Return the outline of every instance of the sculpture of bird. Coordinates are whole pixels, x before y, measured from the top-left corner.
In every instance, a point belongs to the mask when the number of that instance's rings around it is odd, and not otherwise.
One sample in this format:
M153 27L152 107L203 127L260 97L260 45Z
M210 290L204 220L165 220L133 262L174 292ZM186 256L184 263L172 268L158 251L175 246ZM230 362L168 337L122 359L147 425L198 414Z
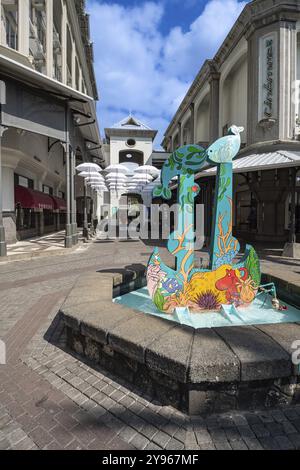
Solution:
M232 161L238 153L240 149L241 144L241 140L240 133L244 131L244 127L239 127L232 125L228 130L228 135L221 138L214 142L207 150L208 158L211 163L228 163Z

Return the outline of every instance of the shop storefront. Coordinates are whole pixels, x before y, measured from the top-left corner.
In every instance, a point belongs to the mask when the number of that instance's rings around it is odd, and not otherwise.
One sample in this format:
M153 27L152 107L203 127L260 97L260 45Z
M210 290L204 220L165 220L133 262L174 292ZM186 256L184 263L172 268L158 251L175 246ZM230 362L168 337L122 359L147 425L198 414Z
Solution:
M31 237L38 236L64 229L65 227L66 202L62 199L45 194L45 193L21 186L15 186L15 203L17 236L19 240L26 239Z

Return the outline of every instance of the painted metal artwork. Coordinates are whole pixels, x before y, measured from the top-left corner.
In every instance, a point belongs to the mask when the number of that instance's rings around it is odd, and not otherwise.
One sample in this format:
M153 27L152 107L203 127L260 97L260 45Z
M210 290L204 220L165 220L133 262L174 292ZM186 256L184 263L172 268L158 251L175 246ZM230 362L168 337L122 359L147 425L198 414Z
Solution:
M157 309L165 313L172 313L176 310L187 308L192 312L199 313L211 311L221 311L230 313L230 308L234 309L251 304L257 294L261 279L260 264L256 252L252 246L246 245L245 254L237 263L235 261L240 249L239 241L232 236L232 219L233 215L232 202L232 161L239 152L241 143L240 134L244 129L233 125L225 137L219 139L206 150L198 145L190 145L184 146L175 151L164 165L161 176L161 185L154 189L153 196L171 199L170 181L178 176L178 195L179 211L176 230L170 235L167 247L170 253L176 257L176 269L171 269L162 261L158 247L153 250L147 269L147 284L149 293ZM200 190L194 179L194 174L209 164L217 165L217 178L211 239L210 262L209 269L195 269L194 264L194 201Z

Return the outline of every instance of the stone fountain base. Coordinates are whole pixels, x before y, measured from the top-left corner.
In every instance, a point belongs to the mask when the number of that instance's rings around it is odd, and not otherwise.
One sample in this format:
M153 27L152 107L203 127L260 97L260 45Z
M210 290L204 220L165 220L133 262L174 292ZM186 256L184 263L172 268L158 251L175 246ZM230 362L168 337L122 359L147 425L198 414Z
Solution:
M113 297L145 285L144 273L142 272L133 279L125 282L121 274L93 274L80 277L61 308L60 314L66 327L68 348L93 363L101 366L140 388L143 392L165 404L170 405L190 414L197 414L283 405L300 402L300 368L292 363L291 355L293 342L300 339L300 324L293 323L252 326L238 326L197 330L133 310L111 301Z

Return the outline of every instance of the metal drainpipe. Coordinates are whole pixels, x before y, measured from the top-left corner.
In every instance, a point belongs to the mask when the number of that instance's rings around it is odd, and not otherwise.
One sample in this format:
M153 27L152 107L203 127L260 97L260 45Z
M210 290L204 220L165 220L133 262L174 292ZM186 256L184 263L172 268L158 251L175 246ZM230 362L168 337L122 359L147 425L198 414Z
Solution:
M6 129L2 124L2 105L5 101L5 86L4 82L0 82L0 257L5 257L7 254L7 248L5 238L5 230L3 225L2 202L2 187L3 189L2 182L2 138L3 134Z
M75 245L77 244L77 239L76 218L76 214L75 193L75 153L73 147L70 153L71 168L70 171L70 183L71 205L71 220L72 240L72 244Z
M66 186L67 206L66 223L65 248L71 248L73 244L72 243L72 237L71 214L71 198L70 175L70 147L69 134L68 111L69 111L68 107L68 103L65 103L65 147L66 169Z
M83 233L83 237L87 239L89 239L88 225L87 212L87 184L85 178L84 180L84 214Z
M293 168L292 171L292 178L291 199L291 223L289 241L291 243L295 243L296 241L296 231L295 233L296 227L296 222L295 218L296 214L295 215L296 209L296 184L297 168Z

